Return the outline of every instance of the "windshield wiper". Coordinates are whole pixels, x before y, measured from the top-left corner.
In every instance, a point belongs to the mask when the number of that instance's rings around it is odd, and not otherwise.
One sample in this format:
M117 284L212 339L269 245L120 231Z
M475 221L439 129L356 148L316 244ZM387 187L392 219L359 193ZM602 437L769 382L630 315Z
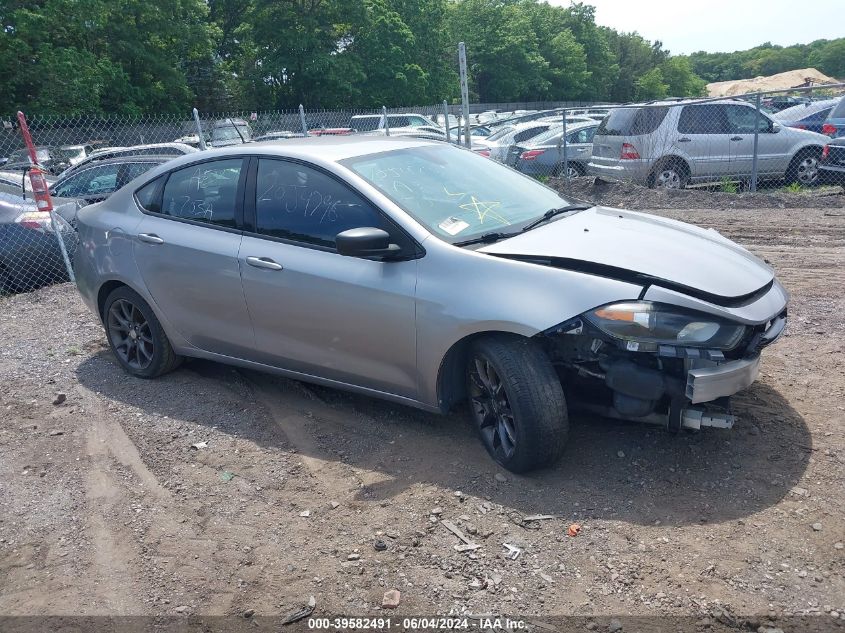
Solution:
M591 208L595 205L568 205L563 207L548 209L541 217L525 226L520 230L523 232L527 231L556 216L566 213L586 210Z
M518 233L487 232L478 237L454 243L455 246L463 246L480 243L490 243L507 238L512 237Z

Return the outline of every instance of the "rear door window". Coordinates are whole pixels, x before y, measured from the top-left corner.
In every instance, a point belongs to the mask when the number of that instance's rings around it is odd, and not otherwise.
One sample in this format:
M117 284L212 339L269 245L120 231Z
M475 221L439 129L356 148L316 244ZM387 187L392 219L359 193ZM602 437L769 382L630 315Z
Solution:
M683 106L678 123L678 132L686 134L723 134L728 133L728 128L724 113L724 106L720 104L696 104Z
M235 228L236 200L243 159L237 158L200 163L172 172L164 187L160 213L176 218L196 221L228 228Z
M668 107L658 106L649 106L647 107L617 108L611 111L602 121L596 133L605 136L627 136L648 134L654 132L663 121L668 111Z

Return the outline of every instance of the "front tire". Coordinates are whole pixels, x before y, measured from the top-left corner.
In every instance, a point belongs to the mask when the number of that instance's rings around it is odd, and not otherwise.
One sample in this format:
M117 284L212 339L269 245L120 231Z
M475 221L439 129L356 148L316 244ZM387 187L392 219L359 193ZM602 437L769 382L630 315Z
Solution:
M126 372L139 378L153 378L172 371L181 363L182 358L176 355L160 323L150 307L139 294L123 285L110 293L105 301L103 319L109 344L116 359Z
M547 356L534 340L515 337L482 338L473 344L468 354L467 381L471 412L483 444L495 461L512 472L519 473L550 465L562 455L568 433L568 417L565 398L559 378Z

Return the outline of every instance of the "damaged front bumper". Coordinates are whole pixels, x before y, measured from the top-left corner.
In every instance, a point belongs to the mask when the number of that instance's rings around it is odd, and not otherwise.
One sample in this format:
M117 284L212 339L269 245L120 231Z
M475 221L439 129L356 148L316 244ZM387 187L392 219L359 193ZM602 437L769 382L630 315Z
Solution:
M749 387L759 376L762 348L776 341L784 332L787 316L785 307L778 315L756 326L749 326L743 341L728 353L717 350L662 344L647 350L607 335L584 319L576 318L543 334L551 360L560 370L572 407L607 417L658 424L671 430L698 429L705 427L732 428L735 417L730 413L729 397Z
M757 379L759 373L760 355L755 356L757 357L726 362L715 366L692 369L688 371L685 392L687 399L694 404L709 402L722 397L730 396L748 387Z

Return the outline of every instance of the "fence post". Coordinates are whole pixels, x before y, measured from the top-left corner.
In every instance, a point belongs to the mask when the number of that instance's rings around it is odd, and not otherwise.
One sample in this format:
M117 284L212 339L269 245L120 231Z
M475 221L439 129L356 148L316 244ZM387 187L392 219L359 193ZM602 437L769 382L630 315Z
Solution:
M755 99L755 120L753 146L752 168L750 188L751 192L757 192L758 167L758 144L760 117L761 97L760 92L757 92Z
M469 116L468 81L466 54L465 42L459 42L459 63L460 83L462 103L462 112L464 120L464 143L466 147L471 147Z
M447 143L451 143L450 123L448 118L449 116L449 112L447 102L446 100L443 101L444 117L444 123L446 138Z
M382 109L383 123L386 136L390 136L390 131L388 119L386 106L383 106Z
M23 112L18 110L17 115L22 135L29 154L32 166L28 173L33 189L33 193L36 203L36 208L40 211L45 211L49 213L51 225L70 281L74 283L76 282L74 273L56 216L49 190L43 174L38 166L36 149Z
M299 104L299 113L303 136L309 136L305 115L303 104Z
M198 111L195 106L192 111L193 116L197 129L197 133L199 141L199 146L200 150L207 150L204 137L204 135Z
M562 119L562 135L561 144L563 148L563 169L565 180L564 190L568 192L570 187L570 182L568 164L567 139L567 130L566 111L564 110Z

